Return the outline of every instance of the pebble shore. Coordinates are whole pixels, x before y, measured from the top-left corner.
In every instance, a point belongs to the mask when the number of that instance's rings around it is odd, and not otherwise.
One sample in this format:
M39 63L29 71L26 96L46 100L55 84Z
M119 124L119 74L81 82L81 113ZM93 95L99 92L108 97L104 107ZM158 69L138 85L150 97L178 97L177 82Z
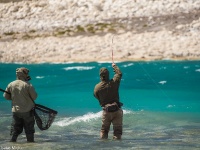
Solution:
M157 60L200 60L200 0L0 0L0 62L12 63L16 62L23 63L55 63L78 62L103 61L112 61L112 52L115 61L135 61L142 60L146 61Z

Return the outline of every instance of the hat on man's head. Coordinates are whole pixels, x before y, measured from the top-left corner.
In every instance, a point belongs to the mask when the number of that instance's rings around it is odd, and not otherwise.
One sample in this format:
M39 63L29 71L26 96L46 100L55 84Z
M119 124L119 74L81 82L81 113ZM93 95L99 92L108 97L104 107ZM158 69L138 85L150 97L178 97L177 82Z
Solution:
M102 75L109 74L109 70L108 72L107 68L103 67L100 69L99 75L100 73L100 77Z
M25 81L30 80L30 76L28 76L29 71L30 70L24 67L20 67L22 68L17 68L16 71L16 75L18 79L27 80Z
M102 67L99 72L99 74L102 80L109 80L109 72L107 68L103 67Z
M24 74L28 74L29 72L29 70L27 68L23 67L19 68L17 68L16 71L16 73L20 73L20 72Z

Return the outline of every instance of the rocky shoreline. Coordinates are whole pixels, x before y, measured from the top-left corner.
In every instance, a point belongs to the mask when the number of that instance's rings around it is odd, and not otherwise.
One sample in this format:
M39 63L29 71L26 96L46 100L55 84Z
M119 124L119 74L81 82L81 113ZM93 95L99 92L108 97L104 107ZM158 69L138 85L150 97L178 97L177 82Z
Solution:
M54 63L77 62L104 61L111 61L113 52L115 61L162 60L200 60L200 1L196 0L136 0L132 1L124 0L100 0L96 1L92 0L37 0L19 0L15 1L9 0L0 0L0 62L12 63L16 62L25 63Z

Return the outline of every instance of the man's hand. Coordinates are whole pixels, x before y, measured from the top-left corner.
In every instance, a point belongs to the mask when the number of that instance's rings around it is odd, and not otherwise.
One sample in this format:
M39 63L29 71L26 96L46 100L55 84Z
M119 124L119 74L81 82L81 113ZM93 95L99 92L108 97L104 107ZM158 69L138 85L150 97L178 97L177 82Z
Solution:
M112 67L116 66L116 64L114 63L112 63Z

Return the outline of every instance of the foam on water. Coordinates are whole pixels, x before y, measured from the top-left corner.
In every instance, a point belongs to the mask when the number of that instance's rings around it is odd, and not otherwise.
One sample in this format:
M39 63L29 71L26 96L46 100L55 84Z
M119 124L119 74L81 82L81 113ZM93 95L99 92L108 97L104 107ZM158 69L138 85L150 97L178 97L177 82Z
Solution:
M76 70L80 71L85 70L90 70L96 67L94 66L75 66L71 67L67 67L63 69L67 71L70 70Z
M135 65L133 64L135 63L130 63L122 66L126 68L127 67L129 67Z
M166 81L161 81L158 83L162 84L166 84L168 82Z
M194 71L199 72L200 72L200 69L197 69Z
M78 122L86 122L90 121L94 119L100 118L102 112L97 112L99 113L89 113L82 116L72 117L66 118L62 118L62 120L54 123L54 125L57 125L62 127L64 126L68 126Z
M72 125L76 123L83 122L85 122L86 123L91 121L94 120L101 118L102 112L101 110L100 112L94 113L90 112L92 113L88 113L82 116L78 116L74 117L62 118L58 120L60 121L55 122L54 125L57 125L62 127ZM124 115L125 114L127 114L134 113L132 111L128 110L123 110Z
M188 66L184 66L184 70L185 69L191 68Z
M43 79L45 77L43 76L36 76L36 79Z

